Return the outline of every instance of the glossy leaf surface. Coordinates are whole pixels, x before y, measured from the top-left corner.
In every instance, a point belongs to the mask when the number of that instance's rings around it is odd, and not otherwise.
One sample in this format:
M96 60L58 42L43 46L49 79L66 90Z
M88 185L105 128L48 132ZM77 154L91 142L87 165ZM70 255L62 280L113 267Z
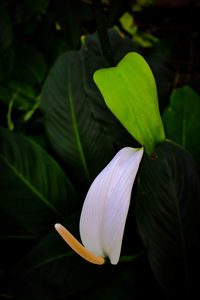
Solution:
M169 296L190 294L196 282L195 273L198 269L200 242L199 238L200 234L199 218L200 212L200 183L195 164L191 156L181 148L172 143L166 142L156 148L156 158L152 159L144 157L139 174L139 182L138 193L136 199L136 214L138 227L140 235L147 249L148 258L156 278L167 294Z
M153 152L156 144L164 141L165 135L162 122L159 111L156 84L152 72L150 68L142 56L137 53L132 52L127 54L119 63L116 67L98 70L94 75L94 80L101 92L108 107L128 131L141 145L145 147L145 150L150 156Z

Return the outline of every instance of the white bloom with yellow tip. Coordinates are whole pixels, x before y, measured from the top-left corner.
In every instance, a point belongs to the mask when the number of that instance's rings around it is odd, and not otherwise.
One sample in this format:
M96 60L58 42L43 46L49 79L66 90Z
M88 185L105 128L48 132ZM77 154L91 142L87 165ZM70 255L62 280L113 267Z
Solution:
M132 188L139 166L143 153L143 148L137 149L126 147L119 151L111 161L96 178L92 184L88 192L85 200L83 206L80 219L80 235L84 247L60 224L55 225L56 229L67 243L80 255L89 261L96 264L104 264L104 257L109 257L112 264L117 264L119 260L124 230L130 202Z

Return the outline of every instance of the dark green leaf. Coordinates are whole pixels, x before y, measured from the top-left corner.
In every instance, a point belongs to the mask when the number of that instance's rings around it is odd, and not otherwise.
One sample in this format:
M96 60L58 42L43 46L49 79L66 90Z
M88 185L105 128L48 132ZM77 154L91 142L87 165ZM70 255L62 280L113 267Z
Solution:
M99 300L110 300L108 299L123 300L121 299L128 300L137 299L139 298L135 298L137 289L135 283L136 282L135 278L136 274L134 266L133 266L127 270L127 269L119 274L113 278L111 278L108 282L104 284L100 287L91 292L86 296L82 296L82 300L90 300L94 299Z
M138 227L140 235L146 247L149 260L153 271L156 277L168 296L175 296L188 295L197 282L195 278L195 269L198 270L199 262L200 240L200 183L197 171L193 160L191 156L181 148L172 143L166 142L157 147L155 154L155 159L151 159L145 156L139 173L139 185L136 200L136 214Z
M57 20L54 14L49 12L45 17L43 21L43 25L41 28L40 33L41 45L44 52L46 61L51 65L52 65L59 56L65 52L70 50L70 48L68 44L66 39L63 39L63 35L61 33L61 29L59 28L60 30L56 29ZM49 30L49 28L53 28L55 30Z
M110 280L95 289L91 290L88 294L84 295L80 295L80 298L84 300L112 300L110 299L119 300L133 300L148 299L150 295L154 295L154 299L164 299L164 296L159 287L153 276L147 261L143 259L138 262L139 263L121 265L121 270L119 274L119 272L115 272L114 276L110 278Z
M76 201L72 186L59 166L41 147L31 140L22 135L11 132L5 129L0 129L0 138L1 142L0 147L0 184L1 196L0 207L2 212L22 227L25 232L38 235L49 229L60 215L67 215L76 203Z
M16 6L14 11L15 15L15 22L18 24L23 23L24 26L26 22L27 23L30 22L33 18L35 13L31 8L26 2L22 0L23 1L18 1L16 2Z
M93 17L93 13L91 5L88 3L86 3L82 2L81 5L80 10L81 8L81 13L82 19L89 21L92 21Z
M71 49L77 49L78 45L80 44L81 30L81 2L78 0L67 0L69 1L61 0L58 0L54 1L56 17L61 27L61 29L65 36L67 43L70 45Z
M153 73L155 78L158 93L159 107L162 116L163 111L169 103L169 95L171 91L171 87L173 84L174 80L174 76L173 71L169 68L168 63L167 57L162 53L159 50L158 52L154 52L147 56L146 58Z
M18 110L22 110L24 111L29 110L36 104L37 100L35 89L30 85L24 84L21 82L14 81L10 81L8 84L8 88L1 87L0 90L0 98L4 103L9 104L10 101L14 101L13 102L14 107Z
M4 7L1 7L0 12L0 81L6 81L12 68L13 58L14 54L13 53L12 45L13 39L12 24L9 15L7 11Z
M101 266L95 266L85 261L69 248L66 243L62 240L56 232L52 232L46 236L33 248L31 252L22 259L15 267L11 268L9 274L5 277L4 286L7 294L13 294L20 299L40 299L47 300L60 298L67 299L115 299L119 300L126 299L132 299L134 294L134 299L139 299L153 293L157 295L161 292L153 277L149 266L146 260L141 259L138 263L126 264L128 263L121 263L115 267L109 264ZM68 225L66 226L73 234L77 235L77 226L80 212L70 217L67 221Z
M67 244L63 241L57 233L54 232L42 238L44 239L18 264L11 270L10 275L7 279L9 284L10 292L15 294L21 299L26 299L27 295L29 299L38 299L45 300L56 299L59 297L65 297L79 293L101 285L102 282L106 282L114 271L110 264L109 265L99 266L91 264L85 261L69 248Z
M41 99L41 107L46 115L46 127L51 143L58 154L73 167L74 172L77 172L77 175L88 180L93 172L96 164L100 164L110 157L112 150L108 135L101 124L95 120L95 118L92 105L82 89L82 76L79 52L70 52L60 58L47 80L44 86Z
M186 85L185 87L174 90L170 98L170 105L165 111L163 116L163 120L166 132L167 137L182 146L192 154L198 163L200 163L200 155L199 157L200 149L200 95L196 93L193 89Z
M107 61L103 58L97 35L86 36L84 45L81 51L69 52L62 56L57 62L44 85L41 97L41 108L46 116L46 128L51 144L60 157L73 167L73 172L75 172L77 177L82 178L82 180L95 177L103 167L107 164L114 154L113 145L115 140L118 144L120 141L119 135L124 140L127 136L126 132L106 107L102 97L93 81L93 74L96 69L107 65ZM112 31L111 33L113 49L116 49L116 59L120 59L124 52L128 51L133 45L122 39L117 33ZM133 141L130 137L125 140L128 140L130 146Z
M109 8L108 13L108 28L110 28L114 26L112 25L116 25L117 20L120 18L122 11L124 8L124 0L120 0L116 1L114 0L110 0L109 3L110 10Z
M107 107L103 98L101 94L96 86L94 82L93 77L95 71L102 68L109 67L108 63L105 59L102 52L100 43L97 35L89 35L85 37L84 45L81 50L81 60L83 64L84 86L83 84L84 91L91 101L94 107L96 119L100 121L106 129L119 148L124 147L128 145L133 146L137 146L137 143L114 116ZM138 50L138 48L134 45L132 41L126 38L122 38L115 30L108 30L111 47L114 57L114 61L117 63L129 52Z
M45 13L49 4L49 1L51 0L37 0L33 1L29 0L25 0L25 3L35 12L41 13Z
M46 71L46 65L43 54L34 46L23 42L17 41L15 45L15 57L14 70L14 74L19 81L21 81L26 84L30 84L32 85L36 83L40 83L43 81Z
M0 101L4 102L4 103L8 104L11 99L11 96L9 92L8 88L7 88L2 85L0 87Z

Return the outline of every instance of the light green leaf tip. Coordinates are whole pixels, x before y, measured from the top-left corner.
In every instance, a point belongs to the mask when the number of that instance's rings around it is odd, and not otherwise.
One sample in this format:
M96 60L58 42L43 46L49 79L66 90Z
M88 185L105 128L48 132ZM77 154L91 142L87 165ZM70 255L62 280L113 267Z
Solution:
M144 147L147 154L150 155L154 152L155 145L165 141L165 134L159 110L156 83L150 67L142 56L134 52L130 52L122 59L116 67L97 70L94 74L94 80L103 96L107 106L116 117L133 137Z

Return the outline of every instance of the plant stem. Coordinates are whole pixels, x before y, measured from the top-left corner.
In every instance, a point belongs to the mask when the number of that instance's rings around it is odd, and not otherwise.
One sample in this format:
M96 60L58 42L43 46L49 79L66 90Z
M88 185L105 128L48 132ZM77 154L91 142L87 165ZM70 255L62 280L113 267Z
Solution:
M97 30L101 46L103 54L105 58L109 63L111 67L115 66L115 64L114 60L110 43L107 30L107 21L101 1L102 0L93 0L92 2L94 13L94 14L96 21Z
M14 123L12 121L11 115L14 102L18 94L18 88L15 93L13 95L10 101L9 102L7 115L7 119L8 129L12 131L13 129L14 131Z

